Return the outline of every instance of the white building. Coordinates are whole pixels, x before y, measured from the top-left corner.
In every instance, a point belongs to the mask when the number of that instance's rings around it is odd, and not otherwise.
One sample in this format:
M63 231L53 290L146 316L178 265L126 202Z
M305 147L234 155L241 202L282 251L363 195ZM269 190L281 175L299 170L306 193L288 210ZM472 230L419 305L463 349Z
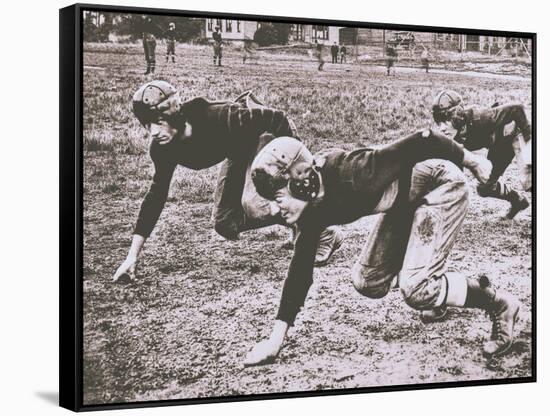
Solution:
M321 25L308 25L294 24L291 34L290 40L301 41L308 43L320 43L326 45L332 45L335 41L338 45L340 42L340 27Z
M223 40L241 41L248 40L253 40L254 34L259 26L258 27L258 22L250 21L227 19L221 19L205 18L205 35L207 39L211 39L216 27L220 27L220 31L222 35Z
M205 38L211 39L216 27L220 27L223 40L240 41L249 40L253 40L256 30L261 26L262 22L240 20L205 18ZM339 43L339 27L318 25L305 25L293 24L289 40L294 41L300 41L308 43L313 43L317 42L326 45L332 45L334 42Z

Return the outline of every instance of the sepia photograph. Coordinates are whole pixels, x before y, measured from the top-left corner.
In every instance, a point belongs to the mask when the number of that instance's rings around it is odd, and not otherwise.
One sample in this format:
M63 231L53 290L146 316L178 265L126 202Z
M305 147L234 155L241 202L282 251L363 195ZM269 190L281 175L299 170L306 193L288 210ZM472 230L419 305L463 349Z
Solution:
M262 398L272 395L329 393L492 383L534 381L533 246L533 211L532 155L536 138L533 126L534 34L436 28L252 16L84 7L81 11L81 147L82 167L81 385L83 406L130 404L157 401Z

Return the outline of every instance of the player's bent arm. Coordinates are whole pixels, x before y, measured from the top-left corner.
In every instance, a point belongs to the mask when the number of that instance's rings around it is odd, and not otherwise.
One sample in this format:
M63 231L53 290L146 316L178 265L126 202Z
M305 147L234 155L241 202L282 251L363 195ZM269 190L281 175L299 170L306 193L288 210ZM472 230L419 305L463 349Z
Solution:
M167 199L170 185L176 164L165 160L155 160L155 171L151 185L142 202L134 230L134 234L140 235L146 238L148 238L155 226L161 214Z
M525 141L528 142L531 138L531 130L530 126L525 110L524 106L521 104L510 104L501 107L500 106L501 110L497 112L497 123L504 125L511 122L515 123L517 129L519 129L523 136Z
M492 169L492 164L489 160L482 156L471 152L464 148L464 154L463 165L472 172L473 175L483 184L487 183L490 177Z
M135 279L138 259L144 244L157 222L163 209L168 195L171 179L176 165L172 163L159 163L159 161L155 161L155 172L152 183L142 203L134 231L130 248L127 257L114 274L112 278L114 282L124 282Z

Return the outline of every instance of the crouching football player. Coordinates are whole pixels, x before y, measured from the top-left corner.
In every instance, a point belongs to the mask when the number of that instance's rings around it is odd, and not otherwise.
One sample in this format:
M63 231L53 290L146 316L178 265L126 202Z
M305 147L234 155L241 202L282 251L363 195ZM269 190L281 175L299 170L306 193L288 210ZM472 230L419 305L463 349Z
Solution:
M453 90L446 90L439 93L434 100L433 109L434 120L437 124L450 123L457 132L453 139L471 151L488 148L487 158L491 161L493 168L490 179L485 183L480 184L477 189L480 196L497 198L510 202L511 206L506 216L510 219L514 218L518 212L529 207L528 199L499 179L510 164L515 156L520 169L520 179L525 190L531 191L531 161L523 161L523 148L530 146L531 134L530 128L523 105L517 104L498 105L490 108L483 109L476 106L464 107L461 96ZM513 123L514 130L509 134L505 134L505 128ZM517 137L521 134L523 138Z
M138 258L145 241L153 230L166 202L173 173L178 165L196 170L208 168L222 162L214 199L215 205L213 212L216 232L227 239L237 239L240 232L273 224L284 224L279 214L273 211L271 203L258 195L250 179L250 165L255 154L274 136L297 136L294 125L282 111L270 109L256 102L244 106L241 102L253 101L253 97L241 96L237 102L211 102L201 97L183 102L177 90L167 82L157 80L145 84L136 91L133 97L133 113L151 136L150 155L154 165L154 176L150 187L142 203L128 256L112 277L114 281L134 280ZM322 232L317 258L317 264L325 264L333 252L343 242L340 231L329 229Z
M483 184L490 178L491 164L485 158L471 153L443 135L425 130L376 150L364 148L349 152L334 150L314 158L304 144L292 138L278 138L269 143L256 157L252 165L252 177L259 194L276 202L287 224L298 224L299 233L283 290L275 323L269 338L257 344L245 358L245 365L263 364L274 360L283 346L287 331L303 305L312 282L314 257L320 233L329 225L350 223L366 215L382 214L351 271L353 286L363 295L370 298L383 298L389 291L396 274L403 297L408 305L418 310L429 310L447 305L482 309L490 313L493 324L492 338L483 345L483 353L488 356L502 355L512 345L514 327L519 311L519 302L506 293L491 288L487 278L469 279L464 274L447 271L446 262L467 211L468 192L461 166L468 168Z

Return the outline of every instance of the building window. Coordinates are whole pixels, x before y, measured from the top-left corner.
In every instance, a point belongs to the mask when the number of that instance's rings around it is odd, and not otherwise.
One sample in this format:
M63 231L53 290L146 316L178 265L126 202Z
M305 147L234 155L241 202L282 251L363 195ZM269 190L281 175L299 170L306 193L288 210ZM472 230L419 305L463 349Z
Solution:
M220 19L216 19L216 27L219 27L221 32L222 29L222 20Z
M226 20L226 32L232 32L232 20Z
M303 25L296 24L292 26L293 39L299 41L303 41L304 39L304 34Z
M237 32L239 32L240 34L241 30L241 22L239 21L237 21L237 29L236 27Z
M213 19L207 19L207 30L209 31L213 31Z
M329 36L328 35L328 26L315 25L314 27L313 25L313 38L316 39L324 40L328 40Z

